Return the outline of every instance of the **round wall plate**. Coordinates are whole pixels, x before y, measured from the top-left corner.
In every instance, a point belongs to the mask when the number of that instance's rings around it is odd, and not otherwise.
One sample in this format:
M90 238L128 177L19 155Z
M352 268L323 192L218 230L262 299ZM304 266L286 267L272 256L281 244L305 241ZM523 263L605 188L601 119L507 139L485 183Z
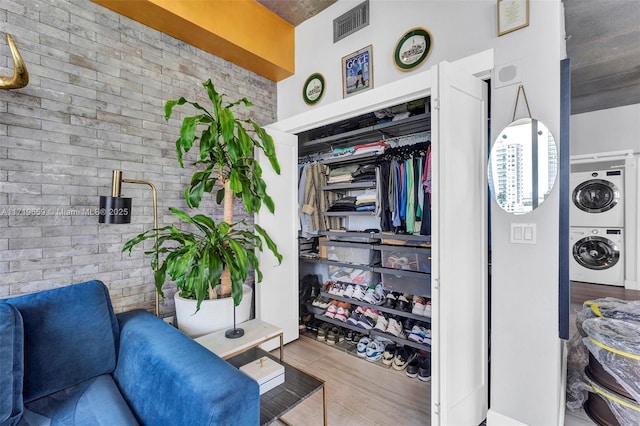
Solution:
M430 53L432 46L432 39L428 30L421 27L415 27L406 32L398 41L394 50L393 56L394 62L397 68L403 71L408 71L413 69L423 63Z
M312 105L318 102L322 97L324 93L325 89L325 81L323 76L319 73L315 73L310 75L304 83L302 93L303 99L307 104Z

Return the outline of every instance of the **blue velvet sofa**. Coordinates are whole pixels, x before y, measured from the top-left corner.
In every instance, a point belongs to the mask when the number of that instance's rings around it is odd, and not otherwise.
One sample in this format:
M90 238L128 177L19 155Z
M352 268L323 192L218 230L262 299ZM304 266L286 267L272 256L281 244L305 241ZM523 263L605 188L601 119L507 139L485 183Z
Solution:
M0 425L123 425L254 425L259 423L259 388L256 382L179 331L145 311L135 311L114 315L107 288L101 281L91 281L50 290L0 300Z

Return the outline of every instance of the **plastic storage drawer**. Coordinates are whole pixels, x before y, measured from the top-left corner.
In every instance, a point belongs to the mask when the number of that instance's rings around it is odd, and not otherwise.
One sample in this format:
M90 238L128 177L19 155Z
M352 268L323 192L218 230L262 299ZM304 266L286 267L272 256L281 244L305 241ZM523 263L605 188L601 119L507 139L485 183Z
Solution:
M398 269L427 273L431 273L431 249L427 248L398 246L377 246L376 249L381 251L381 266L385 268Z
M378 251L374 250L372 245L361 243L355 243L332 241L321 241L322 246L326 247L326 259L332 261L344 263L366 265L374 265L380 262L380 255Z
M381 272L381 277L384 289L402 293L406 293L428 297L431 297L431 275L417 272L400 270L396 271L385 268L376 268L375 272Z

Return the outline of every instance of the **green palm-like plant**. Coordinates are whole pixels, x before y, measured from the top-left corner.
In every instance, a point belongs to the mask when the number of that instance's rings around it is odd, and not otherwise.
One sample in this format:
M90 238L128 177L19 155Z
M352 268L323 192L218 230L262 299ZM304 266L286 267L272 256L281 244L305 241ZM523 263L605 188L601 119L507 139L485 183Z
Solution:
M176 106L190 104L199 114L183 118L179 137L176 141L177 158L180 166L184 168L184 157L194 146L198 144L198 159L192 163L196 169L184 193L185 202L190 209L199 207L204 194L216 192L215 201L224 207L223 221L216 224L212 218L202 214L191 216L177 208L170 208L171 212L196 232L186 231L172 225L140 234L125 243L123 251L131 251L134 246L148 239L154 239L153 249L145 254L153 254L152 267L156 270L155 281L157 291L163 296L162 288L167 274L171 277L183 297L196 298L198 310L203 299L216 297L215 287L220 283L221 297L232 296L236 307L242 299L242 287L252 267L256 271L258 283L263 279L254 250L262 251L264 242L280 263L282 258L275 244L264 229L254 224L255 233L247 230L250 225L244 221L233 223L233 197L241 198L247 214L252 214L260 210L263 204L273 213L275 208L273 201L266 191L266 184L262 177L262 168L253 156L256 149L263 151L275 172L280 173L273 140L267 132L251 119L241 120L236 118L232 110L237 105L253 106L246 97L223 106L223 96L216 91L210 79L203 83L211 103L211 110L184 98L167 101L165 105L165 119L169 120ZM164 260L159 260L157 255L163 255Z

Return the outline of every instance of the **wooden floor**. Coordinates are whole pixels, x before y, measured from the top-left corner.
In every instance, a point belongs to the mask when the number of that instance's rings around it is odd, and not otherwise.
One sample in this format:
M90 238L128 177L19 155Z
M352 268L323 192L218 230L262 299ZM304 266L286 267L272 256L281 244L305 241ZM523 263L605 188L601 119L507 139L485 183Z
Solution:
M407 377L404 371L400 372L367 361L318 341L302 335L299 339L286 345L284 350L286 362L325 381L327 399L328 425L352 426L393 425L430 425L430 400L431 388L430 383ZM282 419L289 424L309 426L322 425L322 392L318 392L286 414ZM278 356L278 349L273 353Z
M640 300L640 291L636 290L629 290L622 287L587 283L572 281L570 289L571 291L571 304L580 307L584 301L604 297L613 297L625 300Z

